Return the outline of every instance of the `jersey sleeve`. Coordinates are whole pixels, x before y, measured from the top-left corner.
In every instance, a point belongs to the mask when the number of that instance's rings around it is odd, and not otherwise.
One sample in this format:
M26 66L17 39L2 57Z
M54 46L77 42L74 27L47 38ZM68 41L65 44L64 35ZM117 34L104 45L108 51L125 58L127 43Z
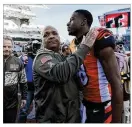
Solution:
M98 34L97 38L95 42L94 49L94 54L97 58L99 56L99 52L103 49L107 47L112 47L114 50L115 46L115 40L113 35L112 32L106 29L103 28L99 30L99 36Z

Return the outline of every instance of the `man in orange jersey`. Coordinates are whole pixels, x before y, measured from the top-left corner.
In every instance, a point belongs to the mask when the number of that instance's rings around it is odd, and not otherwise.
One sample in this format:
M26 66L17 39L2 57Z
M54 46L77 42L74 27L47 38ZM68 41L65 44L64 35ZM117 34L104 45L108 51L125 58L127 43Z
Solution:
M83 63L80 68L78 74L80 81L80 82L83 86L83 103L86 108L86 123L119 123L121 122L121 118L123 101L123 93L121 83L121 79L120 75L116 58L114 53L115 43L114 38L111 32L106 29L102 28L98 28L99 34L96 40L93 48L89 54L88 53ZM79 45L85 35L87 34L90 29L93 19L92 15L89 11L80 9L81 10L76 10L72 15L69 22L67 24L67 28L70 36L76 36L76 37L73 42L72 40L71 46L71 50L75 50Z

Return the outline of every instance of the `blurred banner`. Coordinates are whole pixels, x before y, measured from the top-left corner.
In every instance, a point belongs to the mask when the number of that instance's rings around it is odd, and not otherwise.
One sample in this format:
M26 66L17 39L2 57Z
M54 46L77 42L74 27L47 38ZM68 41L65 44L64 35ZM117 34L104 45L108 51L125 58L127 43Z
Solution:
M98 16L99 22L102 27L111 28L127 27L130 27L130 8L123 8L125 9L120 9L104 13L102 16Z
M130 12L123 12L125 13L121 13L111 14L105 15L106 24L106 28L112 28L125 27L129 27L130 25Z

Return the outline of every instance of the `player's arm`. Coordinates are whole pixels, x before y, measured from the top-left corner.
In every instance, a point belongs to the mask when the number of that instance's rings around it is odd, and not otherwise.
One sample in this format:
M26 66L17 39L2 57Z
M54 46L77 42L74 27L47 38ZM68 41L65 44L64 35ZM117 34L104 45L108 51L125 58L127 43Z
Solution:
M111 85L112 93L112 122L115 123L119 123L121 122L121 118L123 105L123 92L121 84L121 79L119 69L116 58L114 52L114 51L111 47L107 47L103 49L102 49L99 54L99 57L101 62L106 76L108 80Z
M121 83L121 80L119 68L115 54L114 55L115 42L114 38L112 34L109 30L105 29L100 29L100 32L95 43L94 50L95 56L98 57L101 63L104 70L105 74L107 78L107 79L111 85L112 93L112 122L115 123L119 123L121 122L121 118L123 105L123 91Z

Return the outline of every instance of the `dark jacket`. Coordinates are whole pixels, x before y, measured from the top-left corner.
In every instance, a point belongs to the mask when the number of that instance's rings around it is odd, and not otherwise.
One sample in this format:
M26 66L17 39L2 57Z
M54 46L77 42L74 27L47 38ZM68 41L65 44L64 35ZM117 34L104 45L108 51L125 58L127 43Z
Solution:
M19 59L20 58L18 58L14 56L10 56L6 61L4 59L3 63L4 69L3 68L4 86L4 108L7 109L13 108L18 106L18 84L20 84L20 88L22 97L22 99L26 99L27 93L27 86L26 82L27 82L24 66L23 65Z
M35 93L36 113L36 117L38 122L53 123L79 123L80 121L80 114L79 93L79 87L74 78L74 76L82 63L82 62L89 50L89 49L85 47L87 46L81 45L81 47L73 54L65 59L61 54L57 53L54 52L50 50L44 49L39 50L34 61L33 68L33 75L35 87Z

